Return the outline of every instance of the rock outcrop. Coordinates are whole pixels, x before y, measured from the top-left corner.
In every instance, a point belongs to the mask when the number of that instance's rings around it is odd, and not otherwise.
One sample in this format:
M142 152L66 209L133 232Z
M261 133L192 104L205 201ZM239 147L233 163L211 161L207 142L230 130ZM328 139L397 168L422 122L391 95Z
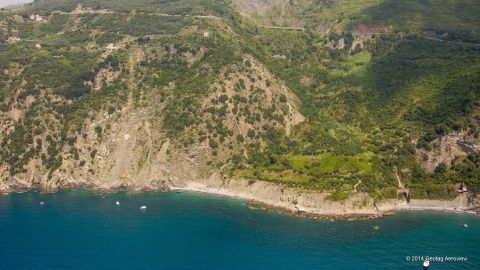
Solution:
M243 179L227 179L216 172L204 179L194 178L185 173L183 177L171 176L163 176L146 180L127 183L116 182L106 183L101 181L66 179L59 178L55 180L44 181L40 180L25 181L13 177L7 182L0 184L0 192L4 193L19 192L26 192L32 190L38 190L46 193L55 192L60 189L73 188L84 188L101 192L107 192L128 191L132 192L153 191L167 192L172 191L186 191L206 193L244 199L261 204L267 207L296 215L338 218L375 218L403 210L419 210L452 211L461 212L469 210L473 205L467 193L461 194L454 200L431 200L413 199L408 203L403 200L389 199L377 202L367 193L357 192L351 194L348 199L340 201L334 201L328 198L329 192L312 192L289 189L279 184L263 181Z

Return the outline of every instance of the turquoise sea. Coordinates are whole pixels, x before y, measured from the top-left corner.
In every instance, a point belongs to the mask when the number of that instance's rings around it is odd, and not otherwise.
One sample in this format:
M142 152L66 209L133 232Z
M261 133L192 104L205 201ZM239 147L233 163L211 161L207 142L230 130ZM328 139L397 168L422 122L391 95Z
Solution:
M44 195L35 192L0 196L0 269L243 269L421 269L421 256L438 257L436 262L432 262L430 269L480 269L480 217L443 213L415 212L403 212L383 219L364 221L326 221L294 217L266 211L249 209L245 201L195 193L98 194L86 191L63 191L56 194ZM444 257L465 258L466 262L446 262ZM143 211L138 208L145 204L148 208Z

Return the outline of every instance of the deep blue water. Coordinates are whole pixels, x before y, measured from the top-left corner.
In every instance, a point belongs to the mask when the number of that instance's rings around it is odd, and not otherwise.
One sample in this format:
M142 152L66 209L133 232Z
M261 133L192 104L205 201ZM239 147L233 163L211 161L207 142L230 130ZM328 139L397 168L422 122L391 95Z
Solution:
M0 269L243 269L420 269L421 262L406 262L406 256L461 256L467 258L467 262L433 262L430 269L480 269L480 217L456 214L407 212L377 220L361 221L326 221L292 217L267 211L249 209L244 201L192 193L152 193L133 195L123 193L105 195L82 191L64 191L56 194L42 195L36 193L14 194L0 197ZM148 205L146 211L139 210L140 205ZM468 229L462 226L466 223L470 225ZM117 199L122 205L115 206Z

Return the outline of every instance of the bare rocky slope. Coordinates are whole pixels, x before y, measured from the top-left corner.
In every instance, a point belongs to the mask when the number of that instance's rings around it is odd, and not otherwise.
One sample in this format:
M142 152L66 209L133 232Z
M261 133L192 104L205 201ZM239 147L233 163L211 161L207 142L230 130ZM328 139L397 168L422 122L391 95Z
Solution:
M162 116L166 101L153 92L140 92L140 101L134 101L133 88L139 86L130 79L139 76L138 63L144 59L144 53L137 48L132 48L126 66L130 71L130 76L123 79L130 84L127 100L121 108L112 112L103 110L91 115L89 119L82 124L81 134L69 145L62 148L63 162L53 173L47 169L39 156L29 161L24 172L10 177L8 167L5 163L1 174L2 182L0 188L2 192L36 189L46 192L52 192L64 187L86 187L104 191L125 190L135 191L165 189L174 186L181 186L188 181L198 181L208 178L214 173L222 173L222 169L211 164L225 163L235 153L242 153L246 143L262 140L251 133L261 133L262 128L269 127L283 129L288 134L291 127L303 121L304 117L297 111L298 99L286 86L251 56L245 56L242 62L245 66L232 65L210 87L215 90L201 100L201 109L198 114L199 125L188 129L175 139L168 137L163 127ZM212 124L220 124L228 133L210 137ZM9 112L2 114L4 126L13 121L18 121L17 113ZM181 142L187 135L195 138L194 142L185 147ZM164 86L164 91L175 91L175 85ZM37 144L40 149L46 152L48 146ZM264 117L265 112L275 117ZM221 116L216 116L216 111L221 111ZM8 128L2 129L8 136ZM41 134L36 140L42 138Z
M252 15L250 14L262 14L271 9L275 7L280 6L286 2L283 0L260 0L256 1L246 0L235 0L233 1L237 9L240 13Z

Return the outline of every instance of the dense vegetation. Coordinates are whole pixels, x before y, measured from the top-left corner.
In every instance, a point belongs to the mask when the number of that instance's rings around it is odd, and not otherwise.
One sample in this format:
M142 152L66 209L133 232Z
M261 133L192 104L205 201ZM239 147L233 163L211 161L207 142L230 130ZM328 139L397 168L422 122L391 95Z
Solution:
M86 161L78 159L77 138L84 136L85 122L97 113L119 111L131 96L139 107L153 97L159 97L161 125L167 137L177 140L180 148L207 141L215 154L222 144L229 144L229 157L222 161L212 157L211 168L228 163L223 169L232 176L280 182L295 188L333 191L332 199L341 199L354 189L371 193L377 198L396 197L399 176L418 198L450 198L456 195L454 183L465 183L474 192L480 192L480 155L474 151L456 158L451 166L441 163L432 174L422 167L418 155L420 148L429 151L437 138L462 131L474 140L479 137L480 75L480 46L471 43L478 43L480 4L472 0L444 1L299 1L282 9L275 7L262 16L244 17L236 12L231 4L221 0L137 1L80 0L85 13L71 13L79 1L57 1L37 0L33 5L24 9L0 12L2 41L14 34L22 39L14 44L0 43L0 101L3 114L0 157L12 176L25 172L27 163L38 156L50 174L60 168L64 159L74 160L82 167ZM256 96L239 94L248 87L240 80L235 87L238 92L231 101L225 93L212 100L210 108L201 108L202 100L217 90L212 85L224 86L230 75L241 69L249 74L250 84L263 79L252 73L251 64L242 60L247 54L262 63L298 97L300 110L307 120L294 127L290 135L274 124L283 122L281 113L288 98L281 96L273 107L254 111ZM223 118L227 113L227 103L235 104L237 119L244 117L249 124L264 123L262 128L248 130L246 136L238 135L226 127ZM382 27L382 33L369 36L360 41L355 27L360 24ZM147 57L136 66L129 66L134 51L142 51ZM35 23L27 18L33 10L47 17L49 22ZM24 115L16 121L5 120L12 109L25 110ZM98 87L94 87L97 75L106 71L114 74L109 82L105 77ZM265 23L280 26L304 27L303 31L265 28ZM123 45L105 57L105 49L110 43ZM98 126L94 129L99 139L108 128ZM266 90L250 86L258 93ZM98 151L91 149L92 159ZM242 146L240 152L233 142ZM234 65L238 70L227 70Z

